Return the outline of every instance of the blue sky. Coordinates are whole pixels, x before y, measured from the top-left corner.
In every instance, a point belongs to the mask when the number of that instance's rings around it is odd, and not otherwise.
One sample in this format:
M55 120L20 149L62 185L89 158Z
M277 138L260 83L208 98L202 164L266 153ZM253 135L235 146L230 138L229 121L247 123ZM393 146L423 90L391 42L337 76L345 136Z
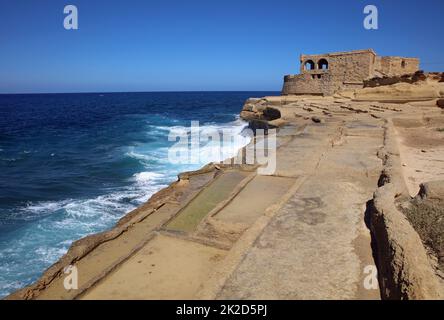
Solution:
M61 92L142 91L233 90L281 90L283 74L298 73L299 54L304 54L372 48L380 55L399 55L420 57L423 70L444 71L444 49L442 17L444 13L444 0L411 1L407 0L366 1L356 0L305 1L289 0L250 1L242 0L169 1L161 0L115 0L0 0L0 93ZM77 5L79 12L79 30L66 31L63 27L63 7L69 4ZM375 4L379 10L379 30L368 31L363 28L363 8L368 4Z

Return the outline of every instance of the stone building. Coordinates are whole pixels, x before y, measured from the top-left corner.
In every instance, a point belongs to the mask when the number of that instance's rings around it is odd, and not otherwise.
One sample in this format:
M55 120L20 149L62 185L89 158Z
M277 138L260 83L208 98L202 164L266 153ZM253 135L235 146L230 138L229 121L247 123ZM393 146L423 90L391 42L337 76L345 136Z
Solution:
M332 95L336 92L342 90L361 88L363 87L363 81L374 77L393 76L407 74L416 72L419 68L419 59L393 56L380 57L371 49L361 50L313 55L300 55L300 74L296 75L285 75L282 94L287 95L291 94Z

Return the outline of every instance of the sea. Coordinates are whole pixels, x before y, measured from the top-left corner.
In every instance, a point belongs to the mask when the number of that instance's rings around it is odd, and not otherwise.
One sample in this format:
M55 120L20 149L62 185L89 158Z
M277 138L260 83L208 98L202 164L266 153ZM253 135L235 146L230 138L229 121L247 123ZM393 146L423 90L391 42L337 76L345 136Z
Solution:
M178 92L45 94L0 95L0 298L37 280L45 270L65 254L72 242L90 234L100 232L110 228L124 215L147 201L153 194L177 179L177 174L184 171L195 170L212 161L218 161L235 154L238 149L249 143L250 136L243 134L247 124L238 117L246 98L278 94L278 92L257 92ZM199 122L199 132L229 132L238 138L231 140L230 148L218 153L213 151L225 146L209 139L189 146L198 149L199 160L187 163L172 161L169 151L179 142L178 133L191 139L191 122Z

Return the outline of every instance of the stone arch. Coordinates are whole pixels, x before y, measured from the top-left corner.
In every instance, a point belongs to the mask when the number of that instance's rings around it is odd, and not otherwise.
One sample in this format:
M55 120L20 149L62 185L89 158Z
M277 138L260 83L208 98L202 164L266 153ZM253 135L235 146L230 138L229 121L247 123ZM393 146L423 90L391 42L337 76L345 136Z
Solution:
M315 64L313 60L306 60L303 65L304 66L304 70L314 70L315 68Z
M323 58L318 61L318 69L323 70L328 70L329 64L328 66L328 61L325 59Z
M401 65L402 68L405 68L406 66L406 61L404 60L402 60Z

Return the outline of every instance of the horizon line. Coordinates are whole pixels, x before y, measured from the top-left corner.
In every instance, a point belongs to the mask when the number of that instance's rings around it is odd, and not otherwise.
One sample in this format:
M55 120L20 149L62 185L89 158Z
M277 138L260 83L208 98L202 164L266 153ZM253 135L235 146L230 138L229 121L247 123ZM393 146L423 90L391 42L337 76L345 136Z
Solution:
M211 92L221 92L219 93L228 92L281 92L281 90L174 90L170 91L164 90L158 91L89 91L67 92L26 92L8 93L4 93L0 92L0 95L36 95L59 94L105 94L126 93L191 93L206 92L210 93Z

